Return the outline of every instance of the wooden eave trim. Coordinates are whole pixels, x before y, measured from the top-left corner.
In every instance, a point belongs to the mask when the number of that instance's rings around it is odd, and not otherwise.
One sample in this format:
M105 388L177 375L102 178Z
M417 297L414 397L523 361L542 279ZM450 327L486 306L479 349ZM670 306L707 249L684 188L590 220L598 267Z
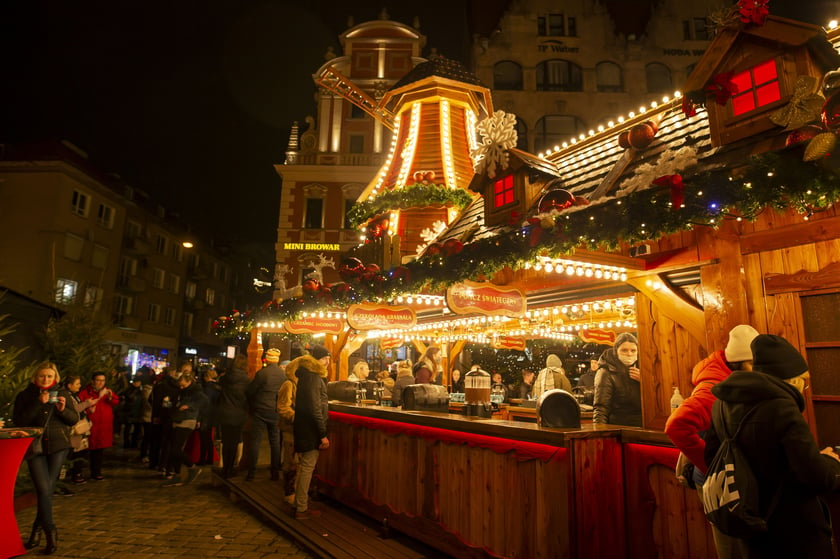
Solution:
M812 221L756 232L743 234L740 238L741 254L744 255L767 251L782 249L803 244L840 238L840 217L835 216L823 219Z

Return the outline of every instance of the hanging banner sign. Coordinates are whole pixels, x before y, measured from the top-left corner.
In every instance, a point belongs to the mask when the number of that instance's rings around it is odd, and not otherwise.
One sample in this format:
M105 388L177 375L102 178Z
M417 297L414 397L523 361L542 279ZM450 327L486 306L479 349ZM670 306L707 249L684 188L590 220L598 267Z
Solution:
M503 336L493 340L490 346L496 349L507 349L524 351L526 347L526 341L524 338Z
M581 329L578 334L581 340L585 342L602 344L607 345L613 345L616 338L616 334L613 330L595 329Z
M446 302L450 309L457 314L477 313L490 316L497 315L512 317L523 317L526 310L526 297L522 291L516 288L507 288L494 285L490 283L481 283L468 281L450 286L446 292Z
M292 334L314 334L318 333L339 334L345 330L345 323L342 319L336 318L310 316L303 318L284 322L284 327L286 331Z
M359 330L387 329L400 328L412 328L416 323L416 314L414 310L405 306L389 306L364 303L352 305L347 309L347 321L352 328Z
M386 350L395 349L403 346L405 342L403 338L398 338L393 337L389 338L381 338L379 344L380 350Z

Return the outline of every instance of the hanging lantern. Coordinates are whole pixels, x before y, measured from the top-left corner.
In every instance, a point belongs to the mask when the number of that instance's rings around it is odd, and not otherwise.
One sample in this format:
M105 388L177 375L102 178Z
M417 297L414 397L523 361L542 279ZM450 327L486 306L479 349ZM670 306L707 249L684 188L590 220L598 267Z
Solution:
M538 213L547 213L553 210L561 211L573 205L575 197L568 190L562 189L556 189L548 192L542 196L538 204Z

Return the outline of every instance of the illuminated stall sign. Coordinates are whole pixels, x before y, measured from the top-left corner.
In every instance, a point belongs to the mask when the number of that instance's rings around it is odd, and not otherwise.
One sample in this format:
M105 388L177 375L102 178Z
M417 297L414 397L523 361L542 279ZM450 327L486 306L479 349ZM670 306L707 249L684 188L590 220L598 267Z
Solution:
M583 329L579 331L579 336L582 341L589 343L596 343L606 345L613 345L616 338L616 334L613 330L597 329Z
M453 285L448 288L446 294L446 302L450 309L457 314L477 313L490 316L497 315L512 317L523 317L526 310L526 297L521 290L514 288L506 288L487 283L480 283L469 281L465 282Z
M338 318L334 318L311 316L303 318L285 322L284 327L286 331L292 334L309 334L320 333L339 334L343 331L345 326L344 321Z
M386 338L382 338L380 341L379 346L381 350L385 350L394 349L401 347L405 342L403 338L390 337Z
M347 310L347 321L352 328L359 330L387 329L402 328L412 328L416 323L416 315L413 309L403 306L387 306L364 303L350 306Z
M519 337L502 336L492 340L491 346L495 349L506 349L523 351L526 347L526 339Z

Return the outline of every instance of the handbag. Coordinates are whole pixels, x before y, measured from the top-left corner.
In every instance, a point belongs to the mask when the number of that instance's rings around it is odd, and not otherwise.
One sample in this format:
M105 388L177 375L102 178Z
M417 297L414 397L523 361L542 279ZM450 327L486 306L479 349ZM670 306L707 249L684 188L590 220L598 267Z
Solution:
M86 417L84 417L71 427L71 436L76 435L82 435L82 436L90 434L92 426L92 421Z
M26 459L44 454L43 441L43 437L53 413L54 407L51 407L44 425L40 434L33 438L24 458Z
M71 445L74 452L80 452L85 450L89 448L89 439L87 435L81 435L71 434L70 439Z

